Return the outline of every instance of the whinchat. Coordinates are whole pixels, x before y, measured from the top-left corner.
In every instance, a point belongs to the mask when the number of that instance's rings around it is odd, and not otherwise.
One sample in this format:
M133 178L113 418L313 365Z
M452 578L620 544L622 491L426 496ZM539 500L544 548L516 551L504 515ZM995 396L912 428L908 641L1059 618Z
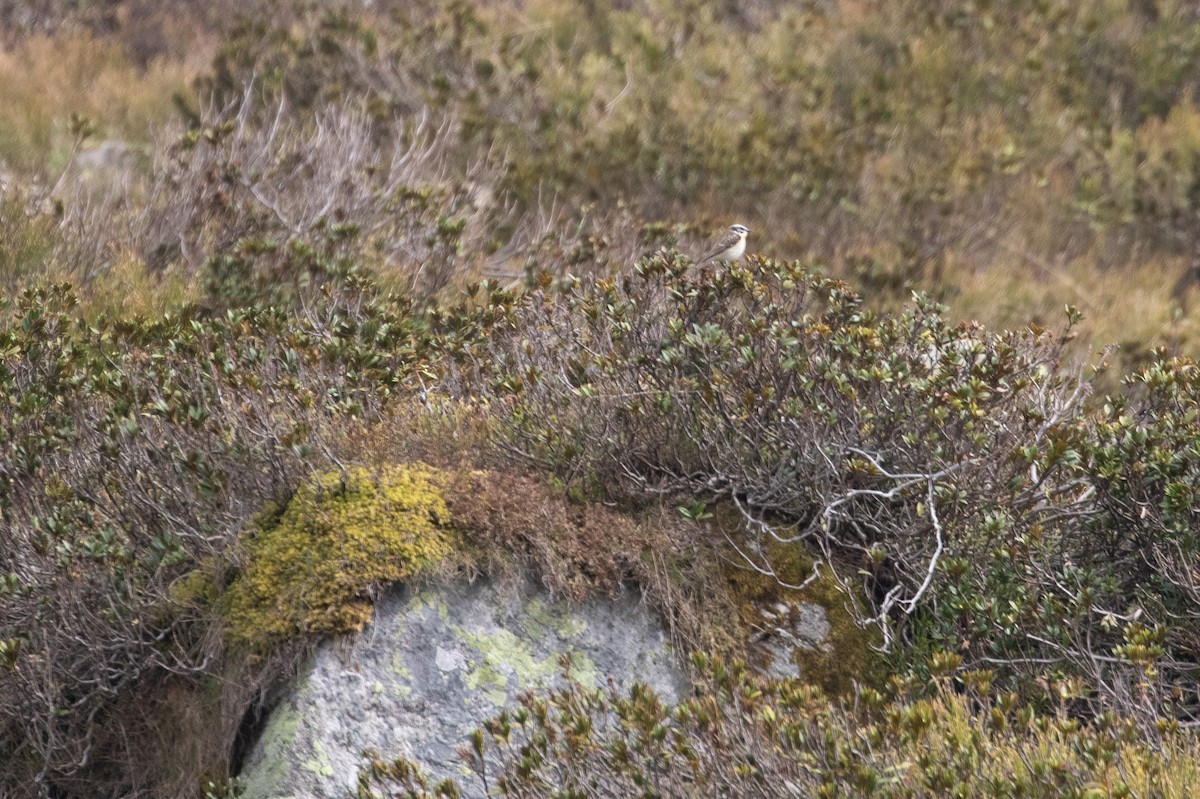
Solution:
M716 260L728 262L736 261L741 258L745 251L747 238L750 230L742 224L733 224L725 234L703 257L696 261L697 266L712 260Z

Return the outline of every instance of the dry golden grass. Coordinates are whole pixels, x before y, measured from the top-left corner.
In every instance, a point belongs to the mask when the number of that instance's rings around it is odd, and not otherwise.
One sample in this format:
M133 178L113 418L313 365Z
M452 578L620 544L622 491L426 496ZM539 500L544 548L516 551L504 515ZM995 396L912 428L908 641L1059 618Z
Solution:
M1073 354L1088 363L1099 364L1103 350L1115 347L1106 360L1116 368L1101 384L1102 389L1114 389L1122 374L1148 360L1154 347L1165 347L1172 351L1195 352L1200 348L1200 338L1192 311L1195 288L1178 288L1188 269L1185 259L1157 255L1116 268L1103 268L1087 255L1058 265L1014 250L1010 261L999 260L980 270L950 258L944 272L935 278L926 275L912 282L916 287L942 296L956 318L981 321L994 328L1020 329L1032 323L1045 327L1062 328L1066 323L1065 307L1072 304L1083 313L1083 320L1074 327Z
M150 274L143 263L134 255L120 256L85 287L81 287L89 317L94 318L104 315L114 318L139 316L152 317L174 310L187 303L199 299L201 293L195 276L175 266L158 275ZM62 280L70 279L69 275L63 275Z
M172 94L186 94L192 80L211 61L211 47L201 37L188 57L181 60L156 59L141 69L121 44L80 32L64 32L49 36L33 36L0 53L0 145L0 166L19 174L64 168L75 142L68 121L72 114L84 115L98 124L97 137L120 139L141 144L148 143L173 115Z

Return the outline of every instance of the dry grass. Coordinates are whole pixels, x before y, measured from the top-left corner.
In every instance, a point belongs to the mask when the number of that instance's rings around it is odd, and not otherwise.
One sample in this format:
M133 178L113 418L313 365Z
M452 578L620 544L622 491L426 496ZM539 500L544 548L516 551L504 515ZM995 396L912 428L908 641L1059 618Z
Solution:
M191 82L211 59L211 44L202 37L192 41L194 46L187 58L179 60L156 59L140 68L123 45L82 32L62 32L49 36L36 34L0 51L0 119L0 168L22 174L53 173L66 167L76 142L68 122L72 114L86 116L98 125L98 136L143 144L150 143L173 114L172 95L187 95Z
M190 275L175 266L158 275L150 274L142 261L130 255L116 258L109 268L96 277L84 290L89 318L95 319L105 314L111 318L132 317L156 317L199 299L200 290L194 275Z
M1083 257L1059 264L1014 254L1011 261L998 260L988 269L973 269L957 259L947 259L950 278L922 274L906 282L914 288L929 292L947 302L955 318L981 320L993 327L1020 329L1031 323L1058 329L1065 325L1065 306L1075 305L1085 316L1075 329L1074 354L1085 361L1096 362L1104 349L1116 346L1109 360L1121 366L1121 373L1147 361L1153 348L1162 346L1174 351L1195 352L1200 342L1191 312L1194 305L1194 288L1179 288L1189 269L1179 257L1151 257L1120 268L1098 268L1093 260Z

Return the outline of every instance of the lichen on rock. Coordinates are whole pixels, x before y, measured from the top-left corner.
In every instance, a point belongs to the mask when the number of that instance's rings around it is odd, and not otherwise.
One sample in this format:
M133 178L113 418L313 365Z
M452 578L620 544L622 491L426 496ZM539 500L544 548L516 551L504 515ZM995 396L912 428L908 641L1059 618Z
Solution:
M635 590L625 590L615 597L598 597L584 604L548 599L535 581L501 586L486 579L437 581L426 587L403 586L387 593L379 601L370 633L320 646L297 680L280 697L240 776L244 799L279 799L300 797L339 799L353 794L367 749L392 758L403 754L439 778L463 778L466 765L457 752L475 730L503 708L513 706L522 694L563 684L564 666L569 662L572 681L601 687L609 678L622 687L643 681L668 702L686 695L688 679L663 627ZM484 799L478 782L468 779L463 796Z

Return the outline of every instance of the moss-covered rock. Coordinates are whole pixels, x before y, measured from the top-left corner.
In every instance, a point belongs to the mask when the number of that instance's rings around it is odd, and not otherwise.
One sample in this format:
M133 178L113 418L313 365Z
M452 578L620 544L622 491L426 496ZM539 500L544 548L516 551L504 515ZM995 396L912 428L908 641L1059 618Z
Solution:
M441 474L425 466L394 466L375 472L360 468L326 474L300 486L278 519L251 530L245 542L248 565L231 586L227 598L228 629L232 638L259 648L289 637L349 633L359 630L371 615L370 590L380 584L408 579L448 557L454 549L448 514L439 485Z
M872 684L883 674L883 663L873 647L878 636L856 624L850 605L857 599L848 595L828 570L821 570L817 577L798 591L787 586L803 584L813 573L813 558L799 545L773 542L766 547L765 558L775 571L776 577L739 565L737 555L732 555L726 561L726 579L742 623L750 630L761 629L769 636L799 606L806 604L819 606L823 610L828 627L823 640L802 642L789 655L806 681L818 685L831 695L843 695L852 691L856 683Z

